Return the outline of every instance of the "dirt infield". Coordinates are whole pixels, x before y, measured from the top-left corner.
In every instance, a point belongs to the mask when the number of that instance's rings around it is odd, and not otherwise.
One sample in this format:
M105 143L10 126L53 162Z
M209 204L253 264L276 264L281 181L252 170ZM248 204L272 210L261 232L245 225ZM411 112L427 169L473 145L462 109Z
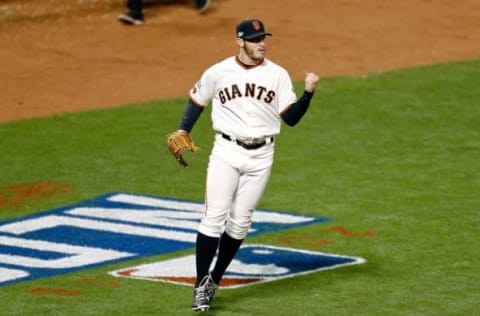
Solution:
M295 80L302 79L305 72L314 71L324 77L367 73L399 68L480 57L480 0L330 0L273 0L269 1L247 0L214 0L211 10L205 15L199 15L194 8L194 1L146 1L146 25L129 27L118 22L117 15L124 11L124 0L1 0L0 5L0 122L118 105L170 97L184 97L204 69L212 63L237 52L234 40L234 29L237 22L243 18L256 17L264 21L268 30L275 35L268 41L268 57L286 67Z

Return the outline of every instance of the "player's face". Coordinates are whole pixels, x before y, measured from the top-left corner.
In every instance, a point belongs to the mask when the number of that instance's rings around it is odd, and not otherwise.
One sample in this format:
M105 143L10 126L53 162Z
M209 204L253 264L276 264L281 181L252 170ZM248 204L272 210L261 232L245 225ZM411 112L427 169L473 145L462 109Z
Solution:
M261 36L259 37L254 39L248 40L243 40L244 45L243 48L246 55L250 60L256 63L261 61L264 59L266 50L265 36Z

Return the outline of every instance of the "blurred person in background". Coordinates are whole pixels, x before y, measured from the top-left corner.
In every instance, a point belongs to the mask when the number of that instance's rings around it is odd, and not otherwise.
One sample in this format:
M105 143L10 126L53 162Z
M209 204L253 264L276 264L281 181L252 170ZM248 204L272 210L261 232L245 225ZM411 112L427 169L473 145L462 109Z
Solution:
M133 25L140 25L144 23L143 6L143 0L127 0L126 4L128 11L119 15L118 19L122 22L126 24ZM203 13L209 9L211 2L211 0L196 0L196 8L199 13Z

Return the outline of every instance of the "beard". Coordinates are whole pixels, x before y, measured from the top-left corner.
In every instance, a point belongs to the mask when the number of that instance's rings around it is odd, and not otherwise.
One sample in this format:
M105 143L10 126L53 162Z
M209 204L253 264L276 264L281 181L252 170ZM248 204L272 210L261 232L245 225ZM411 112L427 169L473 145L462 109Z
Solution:
M248 58L255 62L257 64L264 60L265 50L263 51L259 51L247 45L246 44L243 48Z

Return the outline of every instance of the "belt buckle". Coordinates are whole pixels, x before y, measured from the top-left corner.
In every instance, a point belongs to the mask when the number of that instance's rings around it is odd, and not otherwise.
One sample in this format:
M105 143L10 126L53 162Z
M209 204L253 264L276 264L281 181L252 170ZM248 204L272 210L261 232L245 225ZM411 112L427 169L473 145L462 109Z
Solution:
M262 144L260 143L265 142L265 140L264 138L260 138L249 137L245 138L239 139L239 141L247 145L253 145Z
M249 145L253 145L257 143L256 140L259 140L257 139L252 137L248 137L246 138L240 140L240 141L245 144Z

